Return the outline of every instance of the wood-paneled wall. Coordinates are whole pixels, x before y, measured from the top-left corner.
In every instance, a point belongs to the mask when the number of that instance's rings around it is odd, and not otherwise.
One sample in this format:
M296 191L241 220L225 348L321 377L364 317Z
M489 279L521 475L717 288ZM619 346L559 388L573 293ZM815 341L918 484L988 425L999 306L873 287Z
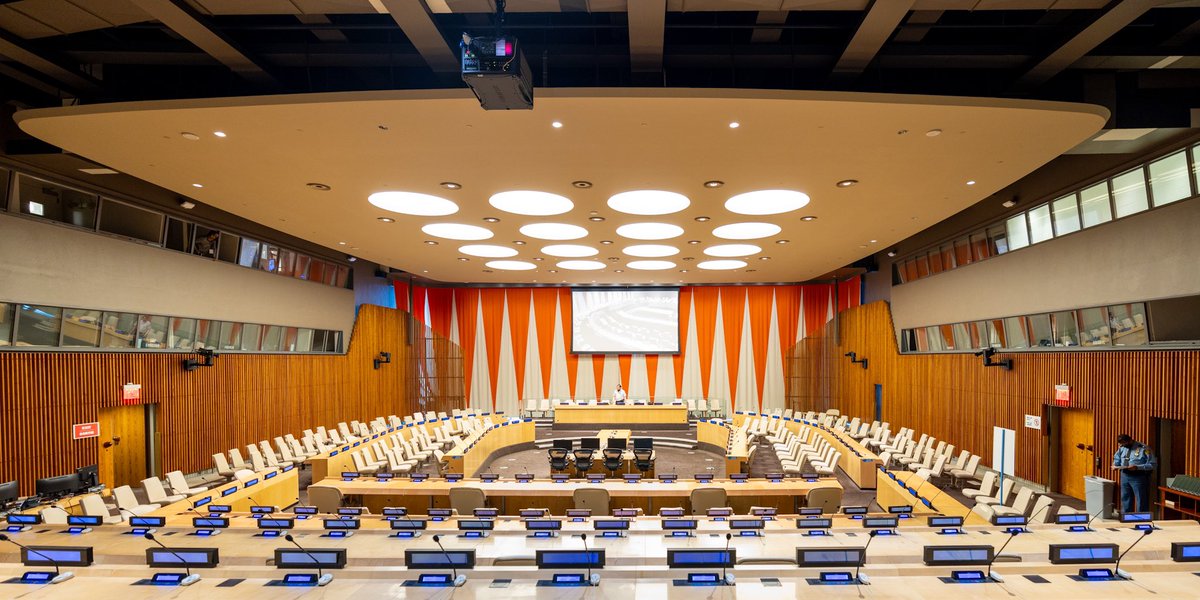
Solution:
M421 338L408 332L413 323L406 312L366 304L360 308L346 355L227 354L216 357L214 366L185 373L180 362L195 355L171 353L47 352L0 352L0 481L20 479L23 493L31 493L36 478L72 472L77 467L97 463L98 439L72 440L72 424L97 421L100 408L120 405L122 383L142 384L142 403L158 403L164 472L179 469L189 472L211 467L211 454L287 433L298 434L304 429L391 414L404 415L416 410L447 410L463 406L462 374L448 367L420 375L444 380L420 382L411 341ZM375 371L372 360L380 351L392 354L392 362ZM461 360L444 362L461 370Z
M1096 451L1102 465L1096 474L1111 477L1108 467L1117 446L1114 437L1123 432L1149 443L1153 418L1184 419L1186 432L1186 474L1200 475L1200 351L1175 350L1041 352L998 354L995 359L1013 358L1014 370L982 367L982 358L968 353L900 355L888 303L876 302L841 312L830 330L799 343L788 356L806 373L805 377L789 381L788 397L791 407L811 411L837 406L845 413L870 419L875 413L875 383L883 386L883 418L891 423L894 431L905 426L946 440L983 457L983 464L991 465L993 425L1017 431L1016 476L1045 484L1048 478L1047 445L1041 431L1024 427L1024 415L1043 415L1043 406L1052 402L1054 384L1066 383L1072 387L1072 407L1094 411ZM851 351L870 362L866 371L842 355Z

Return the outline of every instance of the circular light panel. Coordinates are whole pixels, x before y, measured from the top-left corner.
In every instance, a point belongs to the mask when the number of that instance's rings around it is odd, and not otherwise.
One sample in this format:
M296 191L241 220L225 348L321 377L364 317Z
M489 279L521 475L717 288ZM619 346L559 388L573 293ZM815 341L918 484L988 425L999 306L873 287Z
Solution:
M638 215L663 215L675 213L690 207L690 200L686 196L674 192L655 190L635 190L616 194L610 197L607 202L608 206L614 210L627 214Z
M456 223L434 223L423 226L421 230L426 234L447 239L467 241L483 240L493 238L493 233L489 230L482 227L472 225Z
M648 223L636 223L624 225L617 228L617 234L623 237L640 240L662 240L677 237L684 233L684 229L674 224L646 222Z
M384 191L371 194L368 198L369 203L381 209L402 214L417 216L445 216L457 213L459 209L457 204L449 200L436 196L421 193L398 191Z
M665 245L645 244L643 245L635 245L624 248L622 253L632 256L647 258L657 258L677 255L680 251L676 247Z
M674 262L659 260L643 260L639 261L632 261L625 264L628 268L640 270L662 270L671 269L676 266Z
M713 260L699 263L697 266L702 269L709 270L730 270L742 268L748 265L745 261L737 260Z
M568 258L575 258L593 256L599 253L598 249L589 246L564 244L554 245L542 247L542 253L552 256Z
M518 250L509 247L494 245L465 245L458 248L459 252L472 256L488 258L506 258L518 255Z
M532 270L536 268L535 264L529 262L516 260L493 260L486 263L487 267L494 269L516 271Z
M493 195L489 198L489 204L498 209L510 213L528 216L546 216L563 214L573 209L574 205L571 200L561 195L538 191L517 190L501 192Z
M585 228L574 225L559 223L534 223L520 227L519 231L526 236L539 239L556 241L580 239L587 236L588 232Z
M725 239L740 240L758 239L772 236L781 232L781 227L772 223L754 222L742 222L716 227L712 232L714 236Z
M604 269L606 265L603 262L591 260L570 260L558 262L556 265L560 268L570 270L582 270L584 271Z
M747 256L759 253L763 250L758 246L750 244L726 244L722 245L712 246L703 250L704 254L715 257L732 257Z
M759 190L736 195L728 199L725 203L725 209L735 213L745 215L769 215L785 213L804 207L810 202L809 196L801 192L790 190Z

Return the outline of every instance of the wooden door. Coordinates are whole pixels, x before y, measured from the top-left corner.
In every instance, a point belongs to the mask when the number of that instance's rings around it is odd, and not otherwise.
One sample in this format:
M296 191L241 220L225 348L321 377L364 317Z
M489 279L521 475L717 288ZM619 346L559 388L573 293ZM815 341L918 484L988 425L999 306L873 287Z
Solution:
M1060 411L1059 462L1059 486L1062 493L1080 499L1085 498L1084 476L1093 475L1095 471L1094 438L1094 415L1090 410L1064 409Z
M99 480L111 489L123 485L137 486L147 475L145 420L145 407L140 405L102 409L99 414L100 430L100 455L98 460Z

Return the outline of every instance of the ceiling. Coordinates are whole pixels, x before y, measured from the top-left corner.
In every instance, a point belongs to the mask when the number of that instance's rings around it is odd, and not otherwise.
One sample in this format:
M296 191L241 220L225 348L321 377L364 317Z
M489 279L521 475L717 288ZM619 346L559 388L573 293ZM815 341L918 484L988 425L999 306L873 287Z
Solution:
M1108 112L1097 106L1046 102L810 92L608 88L540 91L533 111L483 111L468 92L453 90L372 92L111 104L22 111L16 117L24 132L96 162L294 236L436 281L480 283L691 283L803 281L837 269L883 249L975 203L1092 136L1104 126ZM768 216L739 216L723 205L734 194L763 189L787 189L808 193L812 202L799 210ZM559 216L527 217L499 211L487 202L492 194L509 190L538 190L570 197L575 208ZM438 195L457 204L458 213L442 217L418 217L386 212L368 203L368 195L388 189ZM611 194L639 189L667 190L688 196L692 204L681 212L660 216L627 216L608 207ZM751 243L763 249L734 271L702 271L703 249L723 243ZM457 251L461 244L506 245L537 268L526 271L502 271ZM680 248L667 271L636 271L621 249L638 243L664 243ZM540 248L559 243L596 247L602 271L569 271ZM777 224L783 231L759 241L733 242L714 237L713 228L748 220ZM629 241L615 232L620 225L650 221L679 225L685 233L664 242ZM421 233L423 225L447 222L486 226L495 236L483 242L457 242ZM541 242L519 232L521 226L538 222L568 223L588 229L586 238L566 242ZM461 183L461 190L443 189L441 182ZM310 189L310 182L331 186L327 192ZM835 185L846 178L859 181L850 188ZM703 187L711 179L725 182L717 189ZM574 181L592 182L589 189L573 188Z

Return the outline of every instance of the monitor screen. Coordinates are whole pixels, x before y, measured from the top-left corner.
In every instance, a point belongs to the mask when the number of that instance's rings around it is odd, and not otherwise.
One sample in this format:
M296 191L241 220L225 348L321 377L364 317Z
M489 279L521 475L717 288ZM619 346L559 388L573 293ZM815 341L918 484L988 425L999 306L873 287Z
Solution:
M644 437L642 438L632 438L634 449L638 449L643 450L653 449L653 438Z
M93 562L93 547L37 546L28 546L21 549L21 561L23 565L30 567L54 567L56 562L61 567L71 566L84 567L90 566Z
M679 352L679 289L572 289L572 353L672 354Z
M209 505L208 509L210 513L229 513L233 510L231 505Z
M927 526L932 527L961 527L964 522L964 517L960 516L929 516L927 519Z
M587 449L598 450L600 447L600 438L582 438L580 441L580 449Z
M525 521L526 529L531 531L542 530L560 530L562 527L562 521L557 519L530 519Z
M219 564L219 552L217 548L201 548L185 547L167 548L154 547L146 549L146 561L148 566L158 568L165 568L186 566L190 568L213 568Z
M1122 523L1126 523L1153 522L1153 515L1148 512L1131 512L1129 513L1122 513L1120 517Z
M19 498L19 488L18 481L14 480L9 482L0 483L0 506L6 503L14 501Z
M519 516L522 518L538 518L546 515L546 509L536 508L530 509L519 509Z
M406 516L408 513L407 508L403 507L385 507L382 511L382 515L386 517L393 516Z
M697 519L665 518L662 521L662 530L692 530L697 528Z
M1055 520L1056 524L1087 524L1090 520L1090 516L1085 513L1061 513L1055 516Z
M659 514L663 517L680 517L684 516L685 512L683 508L661 508Z
M100 516L82 515L68 515L67 520L68 525L75 526L81 526L88 527L101 525L102 521Z
M360 520L352 518L350 519L323 519L324 529L329 530L340 529L338 530L351 529L356 530L360 528Z
M229 527L229 519L225 518L209 517L193 517L193 527L200 529L221 529Z
M298 548L276 548L274 552L276 569L310 569L318 567L325 569L340 569L345 567L347 563L347 550L343 548L317 548L307 547L303 551Z
M962 546L924 546L924 561L927 566L955 566L986 565L990 563L994 555L994 547L989 545L966 545Z
M1171 552L1172 560L1179 562L1193 562L1200 561L1200 542L1173 542L1171 545Z
M729 550L719 549L667 549L667 560L669 568L717 568L732 567L736 562L736 548L730 548Z
M495 528L495 521L490 519L459 519L457 522L458 529L464 531L489 531Z
M863 527L872 529L881 528L894 528L898 526L898 517L869 517L863 519Z
M133 527L161 527L165 526L165 517L132 516L129 519L129 525Z
M78 480L79 490L85 490L91 487L98 485L98 465L95 464L79 468L75 472Z
M257 520L259 530L260 529L292 529L294 526L294 520L290 518L262 518Z
M802 568L809 567L845 567L858 566L864 559L864 548L844 548L824 547L822 548L796 548L796 555L797 565Z
M798 529L828 529L832 527L832 518L807 518L805 519L796 519L796 525Z
M607 440L607 447L611 449L618 449L623 450L627 449L627 439L622 437L612 437Z
M405 550L405 566L410 569L448 569L452 567L462 569L473 569L476 562L475 550L448 550L444 552L440 549L430 550L410 550Z
M1073 564L1110 563L1115 561L1118 553L1118 546L1114 544L1050 544L1049 549L1049 559L1052 564Z
M729 529L763 529L765 526L765 521L762 519L750 519L737 518L729 520Z
M569 451L573 449L573 441L568 439L553 440L553 448L567 450Z
M864 506L844 506L842 512L847 515L864 515L868 513L868 508Z
M427 520L423 519L415 519L406 518L402 519L390 520L390 526L392 530L424 530L427 526Z
M594 549L590 550L536 550L536 566L540 569L593 568L598 569L605 567L605 549Z
M79 477L73 473L68 475L63 475L35 480L35 490L38 496L49 497L59 496L75 492L79 489Z
M610 530L629 530L630 521L627 519L593 519L593 525L594 529L599 531Z

